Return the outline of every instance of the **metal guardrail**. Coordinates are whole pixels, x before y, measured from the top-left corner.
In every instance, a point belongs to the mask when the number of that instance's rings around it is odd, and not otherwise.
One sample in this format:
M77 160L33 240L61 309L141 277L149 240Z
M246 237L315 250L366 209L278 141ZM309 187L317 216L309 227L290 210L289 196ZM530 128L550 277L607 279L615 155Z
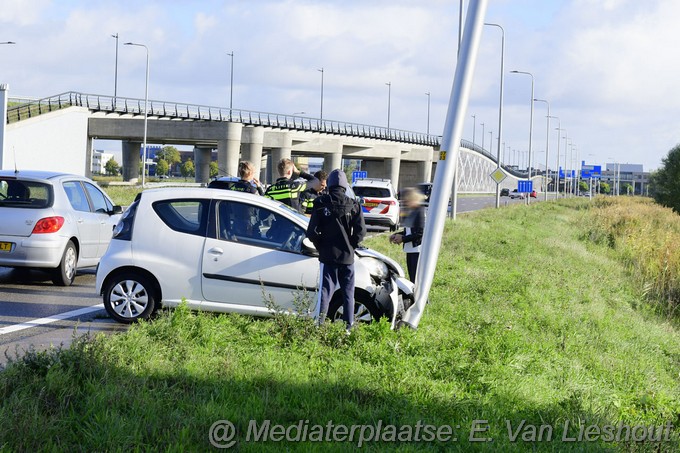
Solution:
M441 144L441 136L388 128L339 121L297 116L191 104L152 100L148 100L148 116L193 120L238 122L245 125L264 126L303 131L329 133L339 135L388 140L437 147ZM8 109L6 121L10 123L34 117L49 112L73 106L85 107L93 111L125 114L140 115L144 113L145 99L117 97L79 93L71 91L45 98L33 100L23 98L21 104ZM461 140L461 146L481 154L495 162L497 158L486 150L466 140ZM527 172L519 172L503 165L505 171L517 177L527 177Z

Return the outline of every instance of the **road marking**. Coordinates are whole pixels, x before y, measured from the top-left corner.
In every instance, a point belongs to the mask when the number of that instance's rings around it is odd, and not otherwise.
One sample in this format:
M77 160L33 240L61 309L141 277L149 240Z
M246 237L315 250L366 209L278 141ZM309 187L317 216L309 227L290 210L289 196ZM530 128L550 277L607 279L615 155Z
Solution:
M48 324L58 321L79 316L104 309L103 303L92 306L66 312L48 317L41 318L1 328L0 329L0 335L6 334L23 330L30 328Z

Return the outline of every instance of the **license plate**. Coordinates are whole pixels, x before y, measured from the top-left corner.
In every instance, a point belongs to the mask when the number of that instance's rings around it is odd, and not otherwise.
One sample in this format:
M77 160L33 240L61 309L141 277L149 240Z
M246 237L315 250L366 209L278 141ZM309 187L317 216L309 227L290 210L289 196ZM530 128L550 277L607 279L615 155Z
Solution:
M10 252L12 248L13 243L9 242L0 242L0 252Z
M373 208L377 207L380 203L376 202L364 202L364 206L368 208Z

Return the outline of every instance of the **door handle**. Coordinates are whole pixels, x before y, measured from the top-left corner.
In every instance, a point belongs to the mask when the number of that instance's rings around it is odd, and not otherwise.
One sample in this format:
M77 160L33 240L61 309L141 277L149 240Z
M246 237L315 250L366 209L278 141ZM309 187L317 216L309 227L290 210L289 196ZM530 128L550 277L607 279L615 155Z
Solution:
M218 247L214 247L208 250L208 252L209 254L218 256L223 254L224 252L222 248Z

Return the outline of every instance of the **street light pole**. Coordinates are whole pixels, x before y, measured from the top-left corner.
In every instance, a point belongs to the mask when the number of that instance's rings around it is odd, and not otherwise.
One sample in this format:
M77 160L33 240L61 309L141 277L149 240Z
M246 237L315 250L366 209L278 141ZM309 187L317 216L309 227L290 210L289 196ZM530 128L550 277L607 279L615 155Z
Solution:
M427 106L427 128L426 132L428 136L429 135L430 115L430 92L426 92L425 94L426 94L428 99Z
M230 100L229 104L230 114L230 121L231 119L232 112L233 106L233 77L234 57L234 51L226 54L231 57L230 66Z
M117 92L117 84L118 62L118 53L119 41L119 37L118 33L114 34L116 35L112 34L111 37L115 38L116 42L115 59L114 82L114 89L113 106L114 111L116 106Z
M481 123L482 131L482 138L481 147L483 151L484 149L485 131L485 123Z
M324 88L324 69L323 67L317 70L321 73L321 82L320 101L320 120L323 121L323 108Z
M390 126L390 121L391 101L391 82L386 82L388 83L384 83L388 86L388 100L387 119L387 128L389 132Z
M147 135L148 113L148 92L149 70L149 50L147 46L143 44L128 42L123 45L137 46L145 48L146 52L146 66L145 89L144 125L143 140L143 160L142 183L142 188L146 187L145 186L146 163L147 157Z
M556 161L556 165L555 174L556 172L555 198L558 199L559 197L559 166L560 144L561 122L558 116L549 116L549 118L553 118L558 120L558 127L556 128L557 132L557 148Z
M545 164L546 180L545 178L546 184L544 197L544 201L548 201L548 193L547 186L548 184L547 179L549 174L548 170L549 146L549 140L550 118L551 118L550 113L550 105L547 100L539 99L532 99L536 102L545 102L547 106L546 137L546 157Z
M534 77L532 73L524 71L518 71L514 70L510 72L512 73L529 75L531 78L531 98L530 107L531 105L530 114L529 143L528 156L528 178L531 182L532 176L532 141L533 129L534 93ZM529 204L531 197L527 197L527 204Z
M473 119L473 138L472 142L473 146L473 150L475 148L476 132L476 115L471 115Z
M497 165L497 169L501 168L502 160L501 149L503 118L503 107L504 85L504 49L505 45L504 30L501 25L494 23L485 23L485 25L499 28L501 31L501 49L500 72L499 108L498 131ZM500 208L500 184L496 184L496 202L495 204L496 208ZM493 142L490 146L490 151L493 144Z

